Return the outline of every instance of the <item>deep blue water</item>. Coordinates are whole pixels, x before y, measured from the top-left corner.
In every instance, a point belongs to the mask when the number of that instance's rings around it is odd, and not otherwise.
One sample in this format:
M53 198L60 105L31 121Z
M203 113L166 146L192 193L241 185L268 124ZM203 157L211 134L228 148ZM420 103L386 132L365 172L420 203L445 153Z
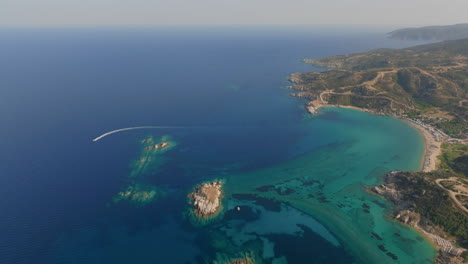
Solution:
M175 193L186 193L196 182L231 171L244 171L271 166L327 142L318 136L304 140L309 134L297 126L306 117L300 101L286 95L291 91L281 88L289 84L286 79L290 73L320 69L299 62L304 58L314 58L384 47L402 47L416 44L385 39L385 30L290 27L260 27L256 28L228 27L194 28L167 27L163 28L10 29L0 29L0 176L1 195L0 206L0 263L73 263L70 259L86 256L86 261L75 259L76 263L105 263L103 256L115 249L107 247L111 238L98 231L110 227L115 228L115 237L122 233L122 240L129 240L128 234L169 237L178 231L182 236L196 232L179 218L185 202L183 194L143 208L119 207L111 204L112 197L125 186L130 161L139 155L138 141L150 134L156 135L171 134L179 144L179 150L168 154L169 161L154 177L145 179L149 183L159 185ZM169 125L190 127L178 129L124 132L110 136L98 142L90 141L102 133L115 129L142 125ZM177 255L180 250L196 255L200 248L185 248L176 240L155 242L170 245L164 250L165 256ZM139 261L155 249L134 242L135 248L128 251L128 257L135 255ZM325 258L337 252L324 246L320 253ZM312 234L307 238L320 240ZM92 249L82 249L87 243Z

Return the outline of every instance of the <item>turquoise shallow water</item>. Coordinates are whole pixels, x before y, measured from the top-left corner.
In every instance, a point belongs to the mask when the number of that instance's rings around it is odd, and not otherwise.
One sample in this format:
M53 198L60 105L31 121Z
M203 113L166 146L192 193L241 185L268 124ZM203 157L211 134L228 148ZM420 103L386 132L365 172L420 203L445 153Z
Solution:
M156 198L144 201L136 199L126 203L119 200L115 203L109 203L107 214L115 219L103 222L106 226L87 228L69 237L64 236L57 243L57 252L53 262L81 263L98 263L102 259L119 263L136 259L157 262L162 259L174 263L225 263L230 260L246 256L260 263L412 263L417 264L432 263L435 251L419 233L390 219L392 204L368 192L366 188L381 183L386 172L393 170L415 170L419 169L423 146L422 139L418 132L404 122L390 117L376 116L365 112L339 108L324 108L319 115L304 117L294 129L306 133L296 140L288 157L279 163L252 168L244 162L230 166L214 166L225 163L225 159L208 161L203 157L205 163L185 162L185 157L197 146L186 139L187 134L173 131L173 137L162 136L161 140L170 140L172 148L162 152L145 150L145 143L137 141L143 150L130 164L127 184L138 184L140 190L156 190ZM194 185L212 179L222 179L224 183L223 210L219 216L208 221L195 221L187 212L191 211L184 198ZM193 183L178 189L165 186L168 177L183 177L196 179ZM202 135L221 132L200 131ZM243 148L256 148L255 144L248 144ZM205 146L205 153L211 153L209 146ZM159 137L155 137L154 142L160 142ZM196 176L202 172L206 174L202 177ZM273 139L271 151L275 151Z
M391 204L366 192L364 186L378 184L387 171L395 169L417 170L422 152L422 140L412 128L398 120L345 109L329 108L314 117L307 114L301 100L288 96L286 77L293 72L323 70L304 64L299 60L387 47L401 47L415 44L386 39L386 29L292 27L199 27L48 29L0 29L0 36L0 87L0 120L3 126L0 132L1 211L0 226L0 263L30 264L45 263L173 263L190 264L221 263L234 257L251 256L258 263L290 264L315 263L422 263L433 257L434 252L424 240L413 231L387 218ZM223 179L225 183L224 209L221 215L208 224L194 225L186 213L189 209L187 195L195 185L213 179ZM110 135L96 142L91 140L103 133L121 128L134 126L182 126L182 129L155 129L126 131ZM172 146L164 151L147 151L143 140L153 136L154 143L169 140Z
M383 174L391 170L415 170L419 169L422 150L422 141L420 135L406 123L389 117L376 116L353 110L334 108L327 108L319 115L304 122L318 135L327 134L330 141L318 148L277 166L244 174L229 175L227 187L230 194L254 194L258 196L286 203L315 217L331 231L350 254L354 255L359 263L431 263L435 250L416 232L388 218L391 208L388 202L367 192L365 186L381 184ZM330 237L327 233L324 237Z

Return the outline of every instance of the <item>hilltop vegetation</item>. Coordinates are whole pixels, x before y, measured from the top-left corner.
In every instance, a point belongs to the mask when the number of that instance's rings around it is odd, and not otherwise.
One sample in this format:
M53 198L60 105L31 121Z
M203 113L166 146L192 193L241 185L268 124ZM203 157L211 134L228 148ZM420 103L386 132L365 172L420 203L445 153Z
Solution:
M440 163L439 168L445 172L456 173L460 176L468 177L468 145L458 144L442 144L442 148L443 150L442 154L439 158L441 162Z
M457 25L439 26L433 26L417 28L406 28L393 31L389 33L390 38L394 39L405 40L455 40L459 39L468 38L468 24L455 24Z
M394 214L398 220L432 234L430 238L440 246L440 254L438 258L438 263L461 263L462 259L468 262L468 225L468 203L467 158L468 146L461 144L451 144L443 143L442 148L442 154L439 158L439 169L431 172L412 172L398 171L387 173L385 180L385 184L375 188L379 194L383 195L395 203ZM440 239L447 240L455 248L460 247L453 252L451 248L443 247ZM457 257L461 253L461 258Z
M466 121L468 114L468 38L463 40L449 41L403 49L379 49L364 53L335 56L319 59L306 59L305 62L329 68L329 70L322 72L311 72L294 74L290 76L290 80L293 84L292 88L301 91L293 95L309 99L311 105L319 106L324 104L352 106L368 109L375 113L396 116L406 115L425 120L452 136L463 138L468 131L468 125Z
M450 173L439 171L429 173L419 172L400 172L394 175L392 182L396 185L401 197L402 201L408 201L413 210L422 216L426 224L440 227L451 236L457 237L457 242L464 248L468 248L468 219L467 215L460 211L452 202L448 194L434 183L434 179L439 178L448 178Z

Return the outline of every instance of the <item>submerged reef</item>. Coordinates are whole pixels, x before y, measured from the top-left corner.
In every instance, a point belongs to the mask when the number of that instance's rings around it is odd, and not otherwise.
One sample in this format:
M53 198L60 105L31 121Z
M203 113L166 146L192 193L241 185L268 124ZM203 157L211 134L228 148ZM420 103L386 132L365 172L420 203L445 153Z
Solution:
M246 258L237 259L224 263L226 264L254 264L254 262L248 257L244 257Z
M155 173L155 172L165 161L161 155L167 151L175 147L176 143L171 140L170 136L165 135L159 139L155 139L154 137L150 136L145 139L141 141L143 148L141 152L139 157L130 164L131 171L129 177L134 178L142 175Z
M262 252L264 249L264 242L258 237L256 237L251 240L244 241L240 243L236 243L227 233L217 228L203 231L199 235L197 241L204 252L210 252L202 257L203 263L210 264L261 264L265 263L262 258Z
M153 136L149 136L140 141L143 146L138 158L131 162L130 167L130 172L127 177L130 180L131 184L122 191L118 192L116 196L113 199L114 203L117 203L125 201L140 205L145 205L157 199L162 193L161 189L156 186L145 184L143 182L144 176L149 174L151 175L155 174L158 168L166 162L162 154L176 146L176 143L171 140L170 136L166 135L156 140Z
M153 201L160 195L160 191L155 186L139 184L135 184L128 187L123 191L119 192L114 198L113 201L116 203L123 201L127 201L139 204L140 205L144 205L149 203Z
M258 254L252 251L246 251L246 252L234 254L236 256L234 257L224 254L217 253L216 256L216 260L208 263L213 264L259 264L263 263L260 258Z

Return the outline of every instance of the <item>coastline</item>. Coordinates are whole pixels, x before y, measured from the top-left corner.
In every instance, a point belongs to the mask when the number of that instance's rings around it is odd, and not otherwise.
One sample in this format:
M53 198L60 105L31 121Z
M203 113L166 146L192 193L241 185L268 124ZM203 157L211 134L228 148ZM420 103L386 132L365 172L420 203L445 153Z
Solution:
M384 70L361 58L362 54L346 56L327 57L323 60L304 60L304 62L329 69L339 69L328 74L317 73L295 74L291 75L289 79L293 84L290 88L297 91L293 96L309 99L304 108L312 115L319 114L321 107L332 107L352 109L378 115L389 116L397 118L414 128L422 138L423 147L422 152L419 146L417 155L419 159L413 163L414 172L392 171L387 174L385 183L379 186L369 187L374 193L392 202L394 210L389 217L401 224L409 227L421 235L429 243L436 253L433 261L437 263L450 264L459 264L464 263L460 254L467 251L457 243L458 237L447 231L446 225L434 225L430 216L425 217L423 213L419 214L416 205L411 206L407 204L415 201L413 196L404 197L399 195L411 191L412 180L403 181L406 185L399 185L397 181L387 181L388 175L413 176L422 177L424 181L431 182L432 177L427 180L424 176L430 175L438 178L443 176L430 173L438 170L441 165L439 158L443 151L442 146L443 142L466 144L466 140L453 138L436 127L425 123L426 116L417 114L419 119L413 119L406 114L418 109L417 105L403 103L397 99L380 95L388 92L385 88L390 83L389 79L385 80L385 73L395 74L401 69L406 69L395 63ZM362 73L375 73L371 71L377 71L377 75L372 80L360 79ZM328 104L328 100L334 103L355 104L372 109L340 105ZM420 69L422 75L430 76L435 79L436 71L433 75L423 69ZM365 63L368 68L364 67L354 71L353 66L361 66ZM382 104L378 99L386 97L387 101ZM398 56L388 55L391 59L399 60ZM421 194L425 195L427 190L420 188ZM352 101L353 96L359 97L361 100ZM354 72L350 75L342 74L342 72ZM446 190L443 186L437 184L440 188ZM431 199L425 202L431 204ZM371 51L369 55L375 55ZM447 113L453 113L449 109ZM463 106L462 100L459 105Z
M418 171L425 172L429 172L437 170L438 162L438 156L442 155L442 150L441 146L445 139L446 135L440 133L435 129L419 121L410 119L406 117L397 116L393 116L413 127L421 136L423 140L423 154ZM404 211L396 211L397 215L388 215L394 220L398 220L397 223L409 227L422 236L435 251L435 255L433 259L434 263L451 264L460 264L463 262L459 259L459 255L455 256L454 255L448 256L447 253L447 244L450 247L449 252L453 248L456 250L461 250L453 245L451 241L447 240L440 234L436 231L432 231L426 230L427 227L421 226L419 219L413 223L408 223L404 221L405 215ZM336 105L330 104L325 104L321 102L313 101L306 105L306 109L310 114L314 115L318 114L321 108L327 107L331 107L351 109L359 111L366 112L376 115L382 115L391 116L384 113L379 113L368 109L351 106ZM371 191L368 192L373 193L383 197L385 200L393 201L393 205L396 206L395 201L390 197Z
M421 136L423 140L423 153L422 158L420 164L420 171L427 172L433 171L437 169L438 160L438 156L441 155L441 149L442 141L437 138L429 128L424 126L422 123L418 123L410 119L404 117L400 117L394 116L408 124L418 131ZM308 103L305 107L308 112L313 115L318 114L321 108L327 107L331 107L351 109L370 113L378 115L383 115L367 109L352 106L329 104L325 104L317 100Z
M442 142L437 141L429 129L406 118L396 117L416 129L423 139L423 155L420 162L420 171L427 172L436 170L437 166L437 158L441 153L441 146ZM306 108L309 113L313 115L318 114L320 109L326 107L333 107L350 109L376 114L375 112L368 109L350 106L327 104L317 101L309 103ZM440 257L439 252L441 249L436 240L435 235L428 232L417 223L413 225L408 225L412 228L419 234L424 237L429 244L433 247L436 252L435 259L439 259ZM399 220L398 223L403 224Z
M422 137L424 146L423 155L421 162L420 170L424 172L429 172L433 171L437 169L438 160L438 156L441 155L441 149L442 141L436 139L433 135L429 129L420 124L414 122L407 119L401 119L410 125L418 131Z
M353 106L342 105L330 104L325 103L317 99L318 100L311 101L305 105L306 110L311 114L313 115L318 114L321 108L328 107L334 107L341 108L352 109L365 112L374 113L369 110L370 109L361 108Z
M413 209L407 207L406 200L401 199L399 187L394 180L394 177L398 177L400 171L392 171L386 175L385 183L381 185L372 187L365 188L371 193L392 202L394 209L392 213L388 215L388 217L400 224L409 227L422 236L429 243L436 253L434 257L435 263L446 264L460 264L463 262L460 257L460 255L465 249L457 245L452 236L447 235L446 231L439 228L435 228L431 222L424 221L424 216L418 213Z
M440 252L442 248L437 242L437 238L441 239L442 238L438 236L427 231L422 227L419 225L419 221L413 224L410 224L399 221L395 221L399 224L403 226L406 226L412 229L417 233L423 237L435 251L435 255L433 260L436 261L441 260L441 256ZM394 217L390 217L394 220L398 220L398 219ZM381 196L384 198L388 200L389 200L386 196Z

